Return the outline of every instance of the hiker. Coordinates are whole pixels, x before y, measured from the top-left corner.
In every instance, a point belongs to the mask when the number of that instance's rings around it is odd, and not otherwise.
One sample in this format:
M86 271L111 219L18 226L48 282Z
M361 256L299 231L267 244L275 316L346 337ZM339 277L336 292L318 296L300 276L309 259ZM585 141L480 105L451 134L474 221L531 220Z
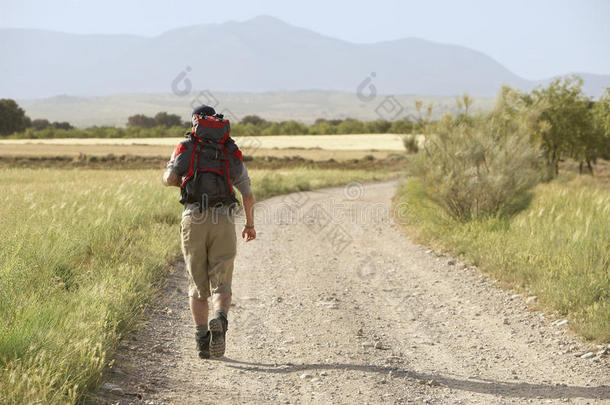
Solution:
M192 114L192 131L188 132L184 141L180 142L173 153L163 176L163 183L167 186L176 186L182 188L180 201L184 206L181 225L181 244L189 280L189 300L191 312L196 326L196 341L200 359L223 357L225 350L225 336L228 326L228 314L231 303L231 287L236 247L236 236L234 222L234 212L238 204L233 187L241 192L246 219L242 237L248 242L257 238L254 226L254 199L247 171L242 158L242 153L229 135L230 129L229 121L211 107L203 105L195 109ZM211 297L215 317L208 322L208 297Z

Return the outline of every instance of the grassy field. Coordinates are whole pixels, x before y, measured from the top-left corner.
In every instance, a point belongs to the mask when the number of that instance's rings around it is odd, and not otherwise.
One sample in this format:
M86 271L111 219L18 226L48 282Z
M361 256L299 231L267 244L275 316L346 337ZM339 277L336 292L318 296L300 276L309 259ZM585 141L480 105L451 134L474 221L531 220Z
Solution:
M159 170L141 170L121 171L5 169L0 171L0 181L3 191L0 215L0 404L50 403L74 403L99 383L102 370L111 358L122 334L136 326L147 304L156 293L170 262L179 254L178 230L181 206L177 202L178 189L161 187ZM258 200L280 193L310 189L355 181L368 181L386 178L394 174L359 170L299 170L250 171Z
M127 155L147 157L160 157L168 160L176 145L86 145L64 144L48 144L26 143L19 145L0 143L0 157L52 157L63 156L76 157L80 155L95 156L104 156L112 154L116 156ZM299 148L269 149L246 147L242 149L245 156L268 156L281 158L298 156L304 158L318 161L332 159L340 161L344 160L359 159L371 155L378 159L382 159L395 152L376 150L369 151L365 150L334 150L315 148Z
M493 218L462 223L451 220L434 202L427 198L422 185L415 180L408 180L397 194L395 203L407 203L404 222L408 230L423 242L436 244L457 254L503 281L509 286L538 297L539 305L569 319L572 329L589 339L610 343L610 187L607 182L588 176L578 176L568 173L552 183L538 185L533 192L533 199L527 208L510 218Z

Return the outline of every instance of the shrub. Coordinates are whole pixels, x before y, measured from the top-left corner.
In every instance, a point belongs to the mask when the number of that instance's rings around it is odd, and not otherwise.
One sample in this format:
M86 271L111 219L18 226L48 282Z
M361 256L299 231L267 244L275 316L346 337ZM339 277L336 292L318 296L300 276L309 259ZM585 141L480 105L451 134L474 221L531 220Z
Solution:
M530 143L529 120L525 113L515 116L507 111L501 96L495 110L489 115L484 115L465 120L447 116L437 122L430 131L434 132L427 137L422 151L413 158L410 170L412 174L421 180L429 197L438 203L452 218L463 221L492 215L509 213L527 197L527 191L540 180L539 159L539 151Z
M50 126L52 124L46 119L35 119L31 121L31 127L35 130L42 130Z
M419 149L419 146L415 135L409 134L411 135L407 135L402 138L403 144L408 153L418 153Z

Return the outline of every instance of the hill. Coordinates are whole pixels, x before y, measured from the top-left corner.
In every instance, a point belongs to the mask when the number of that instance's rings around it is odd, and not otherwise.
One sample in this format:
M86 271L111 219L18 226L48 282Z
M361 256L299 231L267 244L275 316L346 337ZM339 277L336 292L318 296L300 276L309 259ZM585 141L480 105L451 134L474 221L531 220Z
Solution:
M322 90L355 93L360 85L374 73L373 84L378 92L386 94L416 94L452 96L467 92L474 96L493 97L503 83L526 90L540 83L521 78L485 54L465 47L411 38L367 44L353 43L321 35L306 29L290 25L272 17L261 16L246 21L192 26L172 30L155 37L143 37L128 35L80 35L29 29L0 29L0 70L4 73L0 78L0 93L3 97L22 98L44 98L62 94L95 96L132 93L163 93L172 91L172 84L184 71L193 88L233 92L279 92L305 90ZM586 89L590 95L598 95L603 87L610 86L610 76L584 75Z

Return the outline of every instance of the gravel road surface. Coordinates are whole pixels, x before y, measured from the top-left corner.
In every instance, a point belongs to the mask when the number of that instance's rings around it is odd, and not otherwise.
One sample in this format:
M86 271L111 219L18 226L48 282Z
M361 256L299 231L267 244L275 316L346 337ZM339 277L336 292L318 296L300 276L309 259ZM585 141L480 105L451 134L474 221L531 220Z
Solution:
M145 326L121 345L116 362L93 403L195 404L266 403L305 404L357 403L480 404L565 403L591 404L610 403L610 363L609 348L587 344L567 330L566 322L534 311L535 299L504 290L475 268L411 242L394 222L401 209L390 204L398 183L386 182L293 194L265 200L257 209L258 240L239 244L233 286L234 305L230 313L226 357L220 360L200 360L195 350L194 333L186 299L187 283L183 263L177 263Z

